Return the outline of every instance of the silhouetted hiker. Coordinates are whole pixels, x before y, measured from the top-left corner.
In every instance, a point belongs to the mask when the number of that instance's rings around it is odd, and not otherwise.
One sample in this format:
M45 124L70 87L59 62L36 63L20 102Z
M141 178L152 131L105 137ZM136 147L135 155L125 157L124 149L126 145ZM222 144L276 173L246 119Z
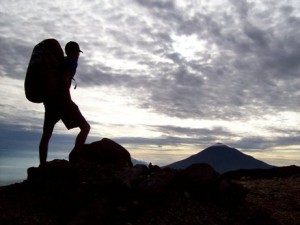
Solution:
M57 93L50 98L44 100L45 113L43 129L43 133L40 141L39 150L40 164L42 165L47 161L48 145L55 125L60 119L64 123L67 129L79 127L80 131L77 137L75 142L75 146L69 156L70 158L75 157L77 152L81 149L85 142L88 134L90 130L90 126L86 120L81 113L77 105L72 101L69 88L70 88L72 80L76 72L78 58L81 51L78 44L72 41L66 44L65 49L66 56L64 60L63 71Z

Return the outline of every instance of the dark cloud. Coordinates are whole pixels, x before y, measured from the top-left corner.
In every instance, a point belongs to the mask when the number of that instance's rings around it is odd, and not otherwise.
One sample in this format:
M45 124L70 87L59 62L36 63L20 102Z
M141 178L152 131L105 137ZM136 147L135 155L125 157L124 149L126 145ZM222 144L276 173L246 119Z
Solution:
M240 17L241 18L247 18L249 13L249 11L251 8L251 6L247 1L243 0L229 0L229 1L236 10L238 14Z
M1 123L0 130L0 155L2 154L6 156L18 157L22 154L26 155L30 154L34 151L37 159L38 157L38 148L42 132L42 128L36 129L31 129L30 131L26 125L21 125L9 124ZM49 151L53 152L53 151L57 152L62 151L67 152L68 150L71 151L74 145L76 136L73 134L56 134L55 131L49 145Z
M252 152L255 151L261 152L262 151L268 151L268 149L277 148L275 147L289 146L298 145L300 140L299 135L295 136L296 135L292 135L288 136L285 136L269 138L260 136L246 137L245 137L238 141L232 142L227 143L231 144L237 148Z
M32 49L36 43L50 35L58 39L62 45L70 39L78 40L85 52L80 59L76 77L79 87L108 87L114 90L124 90L140 108L162 115L182 119L244 121L255 118L262 118L266 115L275 115L283 111L299 112L300 60L300 21L297 5L290 1L249 2L244 0L231 0L220 5L209 7L194 1L179 6L173 1L138 0L128 3L107 3L100 6L95 2L87 3L84 14L73 5L73 12L65 11L52 6L47 17L39 15L39 8L35 8L34 13L27 16L24 12L23 16L10 18L1 13L0 58L1 77L6 76L23 81ZM123 137L124 143L139 143L159 145L177 143L197 143L213 141L221 136L231 140L238 136L239 140L236 144L242 148L261 149L298 142L297 136L290 130L286 132L292 135L288 138L266 138L263 134L252 137L243 137L219 127L210 129L192 129L191 128L171 126L151 127L166 135L156 139ZM181 49L175 47L179 38L192 37L198 41L189 45L190 56ZM179 135L191 136L186 138Z
M214 140L222 139L223 137L232 135L233 134L225 129L226 128L220 127L215 127L211 129L203 128L202 129L198 128L193 128L170 126L172 125L168 126L154 126L155 129L166 134L166 135L175 136L185 136L183 135L189 136L200 139L206 138L209 136L213 136Z
M231 17L223 12L200 12L191 17L182 17L180 11L171 4L166 2L159 4L155 1L151 2L139 1L144 7L158 9L150 12L156 15L157 23L163 21L160 33L152 32L149 27L143 28L145 32L143 38L133 45L140 49L146 49L153 53L160 52L162 58L169 59L171 63L160 64L138 53L126 52L115 52L115 56L135 60L141 62L154 72L154 77L127 75L112 72L113 68L108 69L106 73L97 72L98 77L103 76L104 82L94 82L99 83L125 87L139 91L141 106L151 107L158 112L172 116L187 118L211 118L236 119L242 117L252 116L254 111L257 114L274 113L281 110L285 105L289 107L299 96L286 95L286 90L290 88L295 89L298 82L291 84L289 79L295 76L299 71L297 60L299 59L298 40L289 38L293 42L282 40L282 34L274 34L277 28L271 26L267 29L260 27L259 23L253 23L250 15L254 17L253 11L254 7L246 2L232 1L240 18L237 22L234 13ZM168 34L171 30L179 35L186 35L195 34L200 38L209 42L208 47L215 45L220 54L218 57L214 57L209 65L197 60L188 60L172 48L172 40ZM134 44L126 38L121 39L121 34L115 36L124 43ZM282 23L289 24L285 18L280 18ZM142 41L148 38L155 41L147 42ZM276 79L284 79L278 83ZM285 9L286 13L292 9ZM288 32L288 36L295 35ZM189 72L192 68L196 72ZM152 46L155 52L151 51Z
M0 46L1 50L0 59L0 63L2 76L4 75L12 78L24 80L26 72L29 60L32 50L33 47L30 47L24 43L20 37L12 38L6 38L0 37Z
M19 150L21 149L25 151L36 149L37 147L36 142L37 144L40 134L37 133L39 132L33 131L26 131L24 126L17 125L13 125L3 124L2 122L0 129L0 140L1 138L0 146L0 150L4 150L11 149L11 153L7 152L6 154L15 154L14 150Z
M157 9L161 10L165 9L170 10L174 9L174 2L169 0L140 0L136 0L136 2L143 6L148 8L151 9Z
M256 48L267 48L268 46L268 39L267 35L269 35L264 31L260 29L252 24L248 23L247 22L244 26L243 31L247 38L251 39L251 40Z

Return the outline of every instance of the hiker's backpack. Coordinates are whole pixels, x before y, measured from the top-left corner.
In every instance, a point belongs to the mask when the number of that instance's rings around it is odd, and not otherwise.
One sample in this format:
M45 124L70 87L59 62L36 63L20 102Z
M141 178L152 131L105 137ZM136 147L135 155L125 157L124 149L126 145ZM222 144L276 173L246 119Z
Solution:
M26 98L30 101L36 103L40 103L52 97L57 93L59 85L59 81L61 76L63 66L64 58L64 54L62 49L58 41L54 39L46 39L41 42L34 47L28 66L24 85Z

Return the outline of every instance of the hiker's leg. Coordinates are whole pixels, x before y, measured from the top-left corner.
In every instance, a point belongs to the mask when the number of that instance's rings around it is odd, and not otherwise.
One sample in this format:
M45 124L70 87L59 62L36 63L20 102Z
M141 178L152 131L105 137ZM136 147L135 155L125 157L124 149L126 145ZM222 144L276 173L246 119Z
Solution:
M75 146L74 149L76 150L80 150L84 144L88 135L88 134L90 130L90 125L87 122L83 123L80 127L79 125L80 130L79 134L78 134L75 142Z
M39 153L40 165L41 165L45 164L47 159L48 147L49 141L52 135L52 132L48 131L44 131L41 138L39 148Z
M80 131L76 138L75 145L73 149L70 153L69 156L69 160L71 163L75 163L82 162L82 160L80 156L80 151L82 148L85 142L88 135L90 129L90 125L86 122L79 126L80 130Z
M44 118L43 133L40 141L39 150L40 165L46 163L48 151L48 145L54 129L55 124L60 120L60 110L58 106L55 103L51 102L44 102L45 112Z

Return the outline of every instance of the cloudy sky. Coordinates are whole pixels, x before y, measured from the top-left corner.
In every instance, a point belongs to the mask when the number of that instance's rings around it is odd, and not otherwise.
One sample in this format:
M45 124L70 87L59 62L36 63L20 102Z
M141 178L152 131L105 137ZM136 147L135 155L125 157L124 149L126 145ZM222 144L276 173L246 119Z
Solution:
M73 98L92 127L88 143L106 137L113 139L128 149L133 157L160 165L164 165L184 158L218 142L232 146L258 158L279 165L300 164L300 2L296 0L251 0L184 0L96 0L55 0L51 1L39 0L26 1L22 0L0 0L0 148L2 159L17 155L22 156L24 160L30 158L38 162L37 150L43 122L44 105L28 102L25 97L23 85L27 67L34 45L47 38L56 38L63 47L70 40L77 41L84 52L80 57L76 77L78 88L71 90ZM50 144L50 151L65 158L71 149L78 130L68 131L61 122L56 126L54 137Z

